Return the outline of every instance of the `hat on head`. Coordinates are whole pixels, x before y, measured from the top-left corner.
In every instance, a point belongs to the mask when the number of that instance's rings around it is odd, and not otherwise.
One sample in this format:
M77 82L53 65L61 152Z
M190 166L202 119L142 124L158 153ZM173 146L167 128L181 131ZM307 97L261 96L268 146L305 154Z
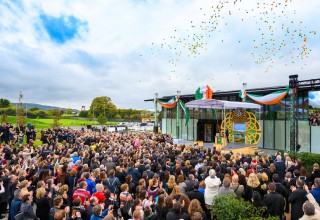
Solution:
M83 181L87 181L86 180L85 178L79 178L77 181L77 183L79 183Z

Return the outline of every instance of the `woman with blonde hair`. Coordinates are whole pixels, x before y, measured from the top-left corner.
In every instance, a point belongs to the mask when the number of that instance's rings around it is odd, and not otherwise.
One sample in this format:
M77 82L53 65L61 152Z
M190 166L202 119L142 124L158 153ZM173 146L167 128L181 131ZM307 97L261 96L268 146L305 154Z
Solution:
M313 169L311 175L310 182L313 183L314 183L314 179L316 178L320 178L320 172L319 165L318 163L314 163L313 165Z
M260 181L262 190L267 191L267 187L269 182L268 177L268 176L264 171L261 175L261 179Z
M51 195L52 195L50 191L48 194L49 195L46 195L46 191L44 187L41 187L37 189L36 194L36 200L35 202L37 206L36 213L37 217L41 218L39 219L41 220L45 220L49 219L50 203Z
M245 200L250 201L251 201L252 197L252 192L255 191L259 192L261 197L262 198L264 194L263 190L261 188L260 182L256 174L255 173L251 173L248 178L247 182L247 186L245 190L244 197Z
M184 194L186 193L186 186L187 188L185 181L184 175L182 174L181 174L177 177L177 181L180 188L181 193Z
M129 192L129 188L128 184L125 183L120 186L120 191L121 189L120 197L119 195L121 206L120 204L122 216L126 219L129 218L129 213L133 200L133 199L130 193Z
M104 194L104 188L103 184L98 183L97 185L96 183L95 189L96 187L96 190L95 194L94 192L92 196L96 197L98 200L100 205L106 198Z
M174 187L175 186L177 185L175 181L175 177L174 175L170 175L169 178L168 182L167 183L167 193L170 194L171 194L172 191Z
M176 187L175 185L170 195L171 199L176 199L176 200L180 199L181 193L180 188L177 184Z
M93 175L95 179L99 179L100 177L100 168L96 168L93 172Z
M285 158L285 163L286 171L289 167L290 169L291 163L292 165L292 161L290 157L290 156L287 155Z
M70 197L72 196L74 187L76 187L77 179L77 171L74 167L69 173L70 174L68 180L69 191L69 195Z
M23 178L25 179L26 175L27 177L27 172L25 170L21 170L18 175L18 179Z
M136 197L138 198L140 197L140 193L142 190L146 190L146 183L145 179L141 178L143 179L140 179L137 187L136 188Z
M269 169L271 173L270 178L272 178L273 174L277 173L276 172L276 167L272 162L269 167Z
M162 181L159 185L159 180L156 178L152 178L151 184L152 182L151 186L150 184L147 190L149 196L152 196L153 200L154 199L158 196L159 192L159 189L162 188Z
M244 190L244 186L239 184L239 179L238 174L237 176L236 174L232 176L232 188L238 199L242 198Z
M28 188L30 186L30 182L29 184L28 180L24 180L20 182L21 194L21 196L25 196L24 195L29 193ZM29 192L31 193L34 191Z
M60 186L58 192L59 195L62 196L63 200L63 205L68 206L70 206L71 202L71 198L69 197L68 196L69 189L68 185L65 184L65 185Z
M191 200L189 205L188 208L188 213L190 218L197 212L202 213L202 220L207 220L207 218L206 214L202 209L201 205L199 201L195 199Z

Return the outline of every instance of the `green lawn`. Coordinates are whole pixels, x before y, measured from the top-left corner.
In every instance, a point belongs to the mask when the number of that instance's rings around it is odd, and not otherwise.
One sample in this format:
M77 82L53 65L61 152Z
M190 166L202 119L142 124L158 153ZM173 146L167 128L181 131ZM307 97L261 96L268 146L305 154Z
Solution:
M98 121L71 119L62 119L58 121L63 127L74 126L93 125L98 125ZM37 130L46 129L50 127L52 127L53 121L53 119L31 119L27 118L26 121L34 125ZM16 116L8 116L7 120L8 120L9 123L16 124ZM111 125L118 124L118 122L108 122L107 125Z
M51 128L52 127L53 119L33 119L27 118L26 120L27 124L28 122L34 125L37 131L37 138L34 142L35 147L40 146L38 145L42 144L40 140L39 141L40 135L40 131L43 129ZM64 127L76 126L91 125L98 125L98 121L71 119L62 119L58 122ZM16 124L16 116L8 116L7 119L8 122L14 125ZM115 125L119 123L120 122L107 122L107 125ZM27 144L24 142L26 141L24 137L24 141L23 144Z

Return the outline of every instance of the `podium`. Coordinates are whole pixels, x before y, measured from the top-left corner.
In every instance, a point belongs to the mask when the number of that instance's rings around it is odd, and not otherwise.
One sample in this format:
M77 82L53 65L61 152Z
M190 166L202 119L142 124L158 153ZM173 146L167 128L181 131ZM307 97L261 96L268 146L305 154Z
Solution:
M215 146L217 150L223 150L221 149L225 147L226 145L227 147L227 138L225 137L215 136L215 141L214 146Z

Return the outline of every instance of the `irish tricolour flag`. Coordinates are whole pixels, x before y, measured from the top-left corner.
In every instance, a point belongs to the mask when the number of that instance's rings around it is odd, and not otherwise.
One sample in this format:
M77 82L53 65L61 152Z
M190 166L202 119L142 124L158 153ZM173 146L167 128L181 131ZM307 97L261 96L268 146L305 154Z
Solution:
M203 85L205 86L200 86L196 91L195 98L196 100L203 99L212 99L212 92L211 88L207 85Z
M179 99L176 98L178 97L174 97L169 100L170 101L165 102L161 100L159 100L158 98L157 103L163 107L168 108L174 108L179 100Z
M267 95L263 96L256 95L247 93L247 96L252 99L256 102L260 104L268 105L272 105L277 104L286 96L289 90L288 88L287 90L283 90L277 91Z

